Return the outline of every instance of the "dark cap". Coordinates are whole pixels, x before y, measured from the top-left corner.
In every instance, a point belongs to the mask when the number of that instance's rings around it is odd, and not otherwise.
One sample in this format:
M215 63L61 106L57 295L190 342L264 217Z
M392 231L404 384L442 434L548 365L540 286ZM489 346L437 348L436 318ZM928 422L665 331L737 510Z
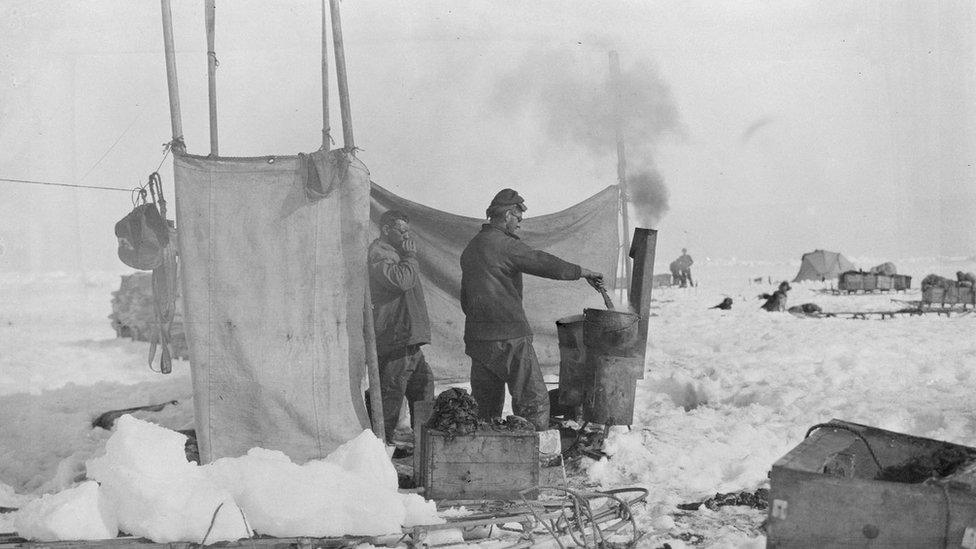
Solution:
M500 207L518 205L520 210L525 211L524 199L513 189L506 188L498 192L493 199L489 207Z

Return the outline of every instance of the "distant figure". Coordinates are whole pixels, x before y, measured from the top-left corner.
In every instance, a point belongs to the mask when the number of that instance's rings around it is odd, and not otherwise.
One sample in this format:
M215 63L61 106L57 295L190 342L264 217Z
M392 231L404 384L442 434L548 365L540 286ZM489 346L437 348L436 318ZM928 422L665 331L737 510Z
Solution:
M670 263L669 267L672 277L672 285L679 285L683 287L685 286L682 275L680 266L677 260Z
M782 281L775 292L768 297L766 302L760 307L768 312L781 312L787 310L787 292L792 289L788 282Z
M720 303L714 306L710 307L710 309L714 309L729 310L732 308L733 300L729 297L725 297Z
M957 271L957 281L961 284L959 285L974 287L972 286L976 286L976 274L971 272L967 272Z
M694 262L690 255L688 255L686 248L682 248L682 255L678 257L672 265L676 265L681 276L680 286L685 287L689 285L694 286L690 269L691 266ZM672 266L672 273L674 270Z

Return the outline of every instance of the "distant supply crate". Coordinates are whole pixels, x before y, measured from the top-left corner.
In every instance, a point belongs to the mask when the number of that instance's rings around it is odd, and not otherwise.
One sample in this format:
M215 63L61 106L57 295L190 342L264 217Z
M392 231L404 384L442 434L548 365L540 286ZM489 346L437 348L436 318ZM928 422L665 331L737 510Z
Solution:
M895 280L893 276L881 274L857 272L841 273L838 277L838 290L853 293L858 291L871 292L880 290L883 291L895 289Z
M834 419L826 426L820 427L772 466L767 543L768 548L814 547L821 548L846 547L958 547L976 549L976 462L971 461L976 449L940 441L907 435ZM947 455L959 459L960 467L937 483L905 478L917 469L911 464L947 460ZM915 483L875 480L879 470L874 457L885 469Z
M838 277L838 289L841 291L854 292L864 290L864 285L863 278L860 273L854 272L847 272L845 273L841 273Z
M976 307L976 293L971 286L962 286L955 284L947 288L936 286L929 286L923 289L922 294L922 302L928 305L951 306L962 305L963 307L972 306Z
M903 275L895 274L897 275L892 275L894 290L899 291L904 291L910 289L911 285L911 281L912 277L908 275Z
M876 277L876 289L882 291L889 291L894 289L894 280L893 276L888 275L878 274Z
M423 427L421 431L421 452L418 485L425 487L424 496L429 499L519 499L519 491L539 486L540 470L539 435L533 431L508 431L480 430L472 434L452 436L447 433Z

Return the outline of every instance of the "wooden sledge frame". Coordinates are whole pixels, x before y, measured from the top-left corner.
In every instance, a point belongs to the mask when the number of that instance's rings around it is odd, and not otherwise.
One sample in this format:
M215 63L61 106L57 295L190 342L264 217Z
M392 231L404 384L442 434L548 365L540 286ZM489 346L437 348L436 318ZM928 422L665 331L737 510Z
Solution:
M401 533L378 536L348 536L328 538L304 537L259 537L209 544L223 548L296 549L337 549L352 548L362 543L368 543L379 546L402 542L414 548L423 545L431 532L450 529L465 530L495 526L508 530L504 525L514 523L521 525L521 530L509 530L520 535L519 541L507 549L533 546L535 532L544 527L548 535L571 542L576 536L569 528L570 512L580 513L571 500L555 498L547 500L498 501L474 500L450 500L439 502L439 509L464 505L501 506L500 508L457 518L440 524L403 527ZM616 532L631 524L634 528L634 540L639 539L640 535L632 518L631 506L645 502L648 491L642 488L628 488L596 492L579 492L559 487L543 486L539 490L559 491L577 498L607 498L607 502L595 509L591 508L587 511L588 529L582 536L605 536ZM156 543L144 538L126 537L98 540L77 540L46 542L25 540L12 534L0 534L0 549L197 549L205 546L195 542Z

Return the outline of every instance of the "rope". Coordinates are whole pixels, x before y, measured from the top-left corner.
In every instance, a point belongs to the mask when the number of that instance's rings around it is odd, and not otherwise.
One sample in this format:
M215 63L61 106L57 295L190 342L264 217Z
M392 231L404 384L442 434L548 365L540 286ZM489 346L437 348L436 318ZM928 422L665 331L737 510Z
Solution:
M94 186L71 184L19 179L4 178L0 178L0 181L14 183L40 185L66 187L105 190L114 190L130 192L132 189L112 187Z
M813 426L808 430L804 438L808 438L813 431L817 429L827 427L847 431L857 436L865 445L869 453L880 472L884 469L867 440L863 435L852 428L842 425L830 423L821 423Z
M200 544L202 546L206 546L206 541L213 528L219 511L225 503L221 502L217 507L214 512L211 519L210 524Z

